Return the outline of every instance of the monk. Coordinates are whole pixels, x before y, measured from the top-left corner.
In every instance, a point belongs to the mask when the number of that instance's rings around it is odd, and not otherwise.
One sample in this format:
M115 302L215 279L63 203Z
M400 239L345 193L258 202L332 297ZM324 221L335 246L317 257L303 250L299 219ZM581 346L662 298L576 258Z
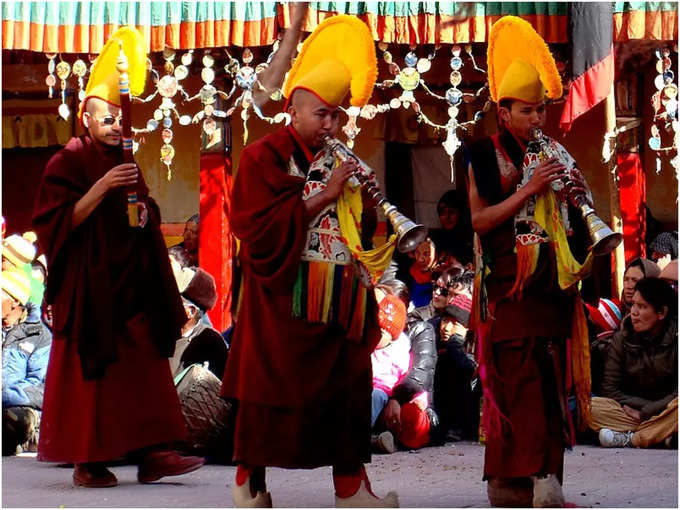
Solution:
M359 57L357 44L367 56L375 49L366 25L353 16L337 16L324 21L306 41L290 74L284 91L292 124L249 145L242 153L233 192L232 229L241 242L241 259L244 279L242 301L237 318L222 390L223 396L238 399L234 460L239 463L232 491L235 506L273 506L265 481L265 466L308 469L332 465L336 505L366 507L398 506L397 494L391 493L382 499L373 495L363 463L370 462L370 416L372 383L370 355L380 336L374 297L359 278L350 252L340 233L335 202L356 166L350 162L336 166L335 157L324 148L324 137L334 136L338 128L339 105L349 90L350 77L361 80L374 80L365 76L375 65L375 59ZM369 96L353 97L353 104L364 104ZM372 82L355 90L371 91ZM316 53L315 44L326 50Z
M478 269L483 286L475 290L478 309L487 312L479 329L481 346L480 372L484 386L484 419L487 426L484 471L490 503L495 506L561 506L565 503L562 489L564 448L573 443L573 423L567 405L568 389L565 383L571 376L566 339L571 338L575 309L575 288L561 289L557 280L556 250L570 250L569 246L559 245L547 236L533 215L538 197L546 195L566 173L565 161L574 162L559 144L552 142L565 155L563 159L552 158L533 164L526 154L532 128L542 128L546 122L545 96L556 98L562 94L561 80L547 46L527 22L508 15L494 25L489 45L489 63L492 99L497 103L500 128L498 134L478 140L469 149L469 195L473 228L480 237L484 264ZM561 208L553 217L559 217L577 257L584 258L586 243L582 235L584 226L570 196L557 201L569 212L563 217ZM520 264L521 257L533 257L534 264ZM531 54L521 54L527 48L532 48ZM481 296L488 298L487 307Z
M123 163L120 126L120 103L116 88L98 82L98 77L116 72L100 70L91 77L86 97L80 115L86 134L72 139L48 161L40 186L32 220L40 243L48 259L46 301L53 306L54 336L47 375L38 452L39 461L74 463L73 484L85 487L110 487L118 484L115 475L107 469L106 464L129 454L139 464L138 481L145 484L167 476L184 474L199 468L205 459L181 456L170 447L185 438L186 432L168 361L186 318L160 230L160 213L135 163ZM131 228L128 224L125 187L136 189L140 203L140 228ZM118 46L115 33L108 46L117 54Z

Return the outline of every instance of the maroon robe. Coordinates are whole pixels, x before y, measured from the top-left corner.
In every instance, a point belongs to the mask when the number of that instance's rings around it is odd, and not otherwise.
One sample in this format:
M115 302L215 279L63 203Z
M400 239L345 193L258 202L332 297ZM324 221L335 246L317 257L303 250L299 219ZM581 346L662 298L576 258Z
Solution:
M515 247L514 218L511 218L481 238L485 258L492 271L485 279L485 286L492 316L482 340L490 345L487 359L480 359L486 369L486 385L497 409L489 409L489 402L485 402L485 412L499 411L506 420L497 434L487 434L485 454L484 477L518 478L551 473L562 477L564 448L572 441L564 382L567 370L566 359L567 340L571 333L573 297L558 288L555 255L547 244L541 245L537 269L526 285L521 298L507 296L515 281L517 270ZM485 138L470 146L470 159L479 194L491 205L499 203L514 193L521 180L523 152L510 133L505 131L494 140ZM497 150L503 159L504 171L499 170ZM581 220L574 216L572 224Z
M241 241L240 254L243 270L243 294L223 383L222 395L239 400L235 437L235 461L253 465L312 468L324 465L332 465L355 469L362 463L370 461L370 417L372 384L370 354L379 338L375 300L370 292L366 315L366 332L361 343L348 340L338 325L313 324L292 316L292 292L308 229L302 195L305 180L288 174L288 161L295 152L298 167L309 168L302 148L287 128L252 143L243 151L234 187L231 225L236 236Z
M72 140L48 162L40 187L34 213L34 225L39 242L47 257L49 270L45 298L53 307L54 338L47 372L39 447L39 460L70 462L90 462L112 460L141 447L183 440L186 433L167 358L173 354L175 341L186 318L169 263L160 228L160 210L150 197L141 173L137 190L140 201L145 202L150 213L145 228L132 229L128 226L125 191L112 190L81 224L73 229L72 216L75 204L108 170L122 162L122 149L102 146L85 135Z

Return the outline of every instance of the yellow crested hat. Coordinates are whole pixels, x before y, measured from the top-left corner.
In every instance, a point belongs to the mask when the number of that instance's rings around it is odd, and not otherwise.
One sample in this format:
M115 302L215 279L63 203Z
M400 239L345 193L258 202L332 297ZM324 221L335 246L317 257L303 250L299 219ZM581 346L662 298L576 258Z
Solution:
M563 90L561 79L553 57L546 43L528 22L516 16L504 16L492 26L489 38L488 51L488 75L491 99L497 103L503 99L513 99L531 103L541 102L546 96L553 99L561 98Z
M132 27L121 27L111 35L93 64L85 92L85 97L80 105L78 116L82 120L82 115L87 101L91 98L95 97L120 107L119 76L116 66L119 53L119 42L122 42L122 47L128 60L128 73L130 88L130 94L138 97L144 90L147 72L147 56L143 37L139 31Z
M320 23L304 43L289 73L283 88L283 94L289 101L293 92L297 89L310 90L326 103L332 106L339 106L349 91L351 92L350 105L363 107L371 96L377 75L377 63L374 42L368 26L355 16L345 15L339 15L328 18Z

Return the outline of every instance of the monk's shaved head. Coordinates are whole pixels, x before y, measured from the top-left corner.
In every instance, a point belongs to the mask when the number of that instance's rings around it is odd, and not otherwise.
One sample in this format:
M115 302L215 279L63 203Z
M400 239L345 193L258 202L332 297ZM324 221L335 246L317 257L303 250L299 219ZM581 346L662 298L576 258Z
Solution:
M120 107L116 106L96 97L92 97L87 100L83 114L83 123L92 138L100 143L111 146L119 146L121 141L120 134L120 116L121 112ZM107 123L107 118L114 121L112 124Z
M291 96L288 112L291 116L291 125L311 150L319 150L323 145L323 141L326 136L334 136L337 131L339 108L329 105L314 93L304 89L296 89Z

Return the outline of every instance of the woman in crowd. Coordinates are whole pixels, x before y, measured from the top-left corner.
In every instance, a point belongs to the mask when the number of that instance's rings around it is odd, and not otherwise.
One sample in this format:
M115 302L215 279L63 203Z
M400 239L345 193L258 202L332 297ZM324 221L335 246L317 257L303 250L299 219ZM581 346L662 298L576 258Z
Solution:
M677 295L668 283L658 278L644 278L636 283L632 301L631 314L624 319L621 328L613 338L606 361L603 384L603 397L593 397L591 428L598 433L601 446L610 447L632 446L644 448L663 442L669 443L678 430L678 397Z

